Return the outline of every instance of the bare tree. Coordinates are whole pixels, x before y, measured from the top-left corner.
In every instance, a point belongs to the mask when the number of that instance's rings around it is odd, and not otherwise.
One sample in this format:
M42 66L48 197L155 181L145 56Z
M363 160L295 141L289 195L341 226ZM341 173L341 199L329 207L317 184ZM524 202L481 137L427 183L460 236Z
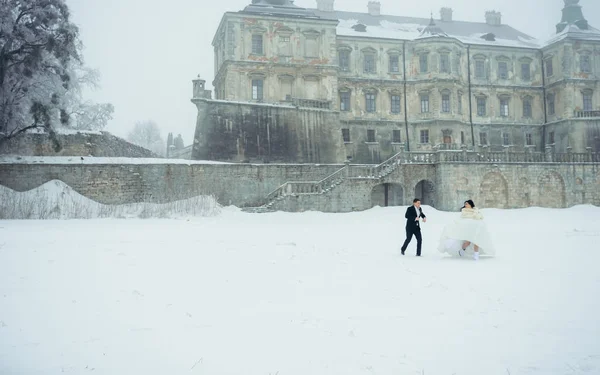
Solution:
M134 127L130 132L127 138L129 141L140 146L148 149L161 156L165 156L165 142L162 137L160 129L156 123L151 120L137 122Z

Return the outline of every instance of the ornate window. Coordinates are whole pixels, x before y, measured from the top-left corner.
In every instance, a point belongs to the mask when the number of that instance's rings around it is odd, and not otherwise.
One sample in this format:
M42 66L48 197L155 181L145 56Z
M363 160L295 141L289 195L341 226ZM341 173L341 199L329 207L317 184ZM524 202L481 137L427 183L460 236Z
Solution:
M341 71L348 71L350 70L350 66L351 48L349 47L343 47L338 49L338 61L339 67Z
M582 91L583 101L583 111L592 111L593 109L593 100L592 102L593 96L593 91L589 89Z
M392 73L399 73L400 71L400 52L395 50L391 50L389 51L388 52L388 64L389 72Z
M486 59L484 55L477 55L473 57L474 63L474 74L476 78L480 78L481 79L486 78L485 63Z
M313 30L308 30L303 33L305 38L305 57L319 57L319 42L320 32Z
M350 111L351 109L351 94L350 90L345 89L347 90L340 90L340 111Z
M592 60L591 55L589 52L585 51L579 55L580 61L580 71L583 73L591 73L592 69Z
M277 44L278 50L278 55L287 57L292 56L292 49L291 36L294 31L287 27L282 27L276 31L278 39L277 38L278 46Z
M258 55L262 55L264 54L263 45L263 36L262 34L258 34L254 33L256 34L252 34L252 46L251 48L252 54Z
M363 69L364 73L372 74L376 73L377 69L376 60L376 51L371 48L367 48L362 51L363 55Z
M430 111L430 107L429 94L427 93L421 93L420 96L421 109L421 113L427 113Z
M444 113L450 113L450 107L451 109L450 100L450 91L448 90L442 90L441 95L441 111Z
M527 96L523 98L523 117L527 118L531 118L532 116L532 97L528 96Z
M394 114L399 114L401 111L401 98L399 93L393 92L390 95L390 112Z
M486 116L487 110L486 112L487 104L487 99L485 96L481 95L476 97L477 111L477 116L483 117Z
M451 73L450 57L450 53L448 52L441 52L440 55L440 72L443 73Z
M531 64L532 60L530 58L524 57L519 60L521 68L521 79L524 81L530 81L531 79Z
M350 133L350 129L346 128L343 128L342 131L342 135L344 143L349 143L351 142Z
M554 115L555 113L555 94L553 93L551 93L547 95L547 102L548 114L550 115Z
M488 145L487 133L485 132L480 132L479 135L479 144L482 145Z
M283 100L288 102L292 100L292 90L294 78L294 76L287 74L283 74L278 77L279 79L282 97Z
M376 112L376 99L377 95L375 91L370 91L365 93L365 106L366 112L371 113L372 113Z
M552 77L554 73L553 70L553 57L549 57L545 59L545 64L546 76L548 77Z
M427 73L429 69L428 66L428 60L429 54L426 52L422 52L419 56L419 61L420 73Z
M252 79L252 99L255 100L259 101L263 100L263 88L264 80L260 78L255 78L257 79Z
M367 132L367 141L365 142L372 143L376 143L375 129L368 129Z
M508 117L509 115L509 97L504 95L503 95L499 97L500 111L500 116L503 117Z
M498 64L498 78L503 79L508 79L508 62L504 61L499 61Z

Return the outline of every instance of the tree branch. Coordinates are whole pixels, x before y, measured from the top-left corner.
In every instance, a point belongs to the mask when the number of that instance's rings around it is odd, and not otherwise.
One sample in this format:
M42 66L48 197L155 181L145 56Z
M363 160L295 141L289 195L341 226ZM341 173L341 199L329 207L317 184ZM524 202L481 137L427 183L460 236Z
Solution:
M43 128L47 127L43 125L33 124L20 129L19 130L15 130L11 132L6 135L2 136L2 134L0 134L0 144L1 144L31 129L42 128Z

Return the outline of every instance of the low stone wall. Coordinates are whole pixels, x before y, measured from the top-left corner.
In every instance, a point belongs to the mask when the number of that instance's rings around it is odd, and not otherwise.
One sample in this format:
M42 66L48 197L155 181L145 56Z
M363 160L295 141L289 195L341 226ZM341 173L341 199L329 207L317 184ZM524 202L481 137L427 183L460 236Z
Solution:
M294 165L210 164L103 164L52 164L46 159L45 164L16 164L0 163L0 184L18 191L24 191L32 189L54 179L61 180L83 195L101 203L110 204L118 204L138 202L163 202L183 199L202 194L212 194L222 205L255 206L263 204L266 196L286 181L319 180L339 169L341 165Z
M42 133L25 133L7 141L0 143L0 155L43 156L81 156L110 157L143 157L148 158L159 157L152 152L144 148L128 142L107 132L74 132L67 134L57 134L57 139L61 147L59 151L56 151L53 143L48 134Z
M316 210L330 212L344 212L367 209L376 205L409 205L414 197L422 198L423 203L447 211L457 211L466 199L473 199L481 208L520 208L533 206L562 208L580 204L600 205L600 163L455 163L402 164L383 179L348 177L322 194L306 194L288 195L274 203L273 208L288 211ZM78 192L101 203L114 204L137 202L166 202L204 194L214 195L221 204L242 207L255 207L267 203L266 196L287 181L319 181L340 169L344 165L278 164L206 164L198 162L182 163L147 164L130 162L126 164L53 164L45 157L44 164L0 162L0 184L19 191L29 190L53 179L62 180Z
M519 164L467 164L450 163L436 165L436 196L441 203L440 208L446 210L456 210L462 207L464 200L473 199L480 207L511 208L519 208L535 206L539 207L562 208L580 204L591 204L600 206L600 163L583 163L561 164L557 163Z

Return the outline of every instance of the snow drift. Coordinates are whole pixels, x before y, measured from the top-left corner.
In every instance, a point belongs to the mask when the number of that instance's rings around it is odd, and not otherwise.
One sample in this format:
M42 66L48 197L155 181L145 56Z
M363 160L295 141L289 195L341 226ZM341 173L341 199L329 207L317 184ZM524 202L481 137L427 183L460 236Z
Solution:
M187 216L213 216L219 214L220 208L214 197L202 195L183 200L160 204L146 202L120 205L105 205L92 200L78 193L60 180L52 180L34 189L24 192L18 192L0 185L0 219L81 219L104 218L167 218Z

